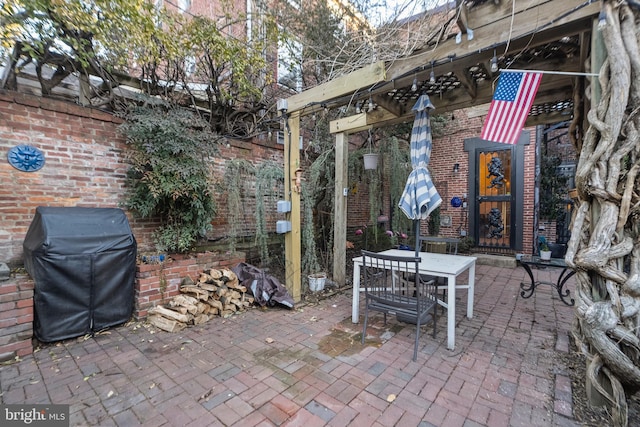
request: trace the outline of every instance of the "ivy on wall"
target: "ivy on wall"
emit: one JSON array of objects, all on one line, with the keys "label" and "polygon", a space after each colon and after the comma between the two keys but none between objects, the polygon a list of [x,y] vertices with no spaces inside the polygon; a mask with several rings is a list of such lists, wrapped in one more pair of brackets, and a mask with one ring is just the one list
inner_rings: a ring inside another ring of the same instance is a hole
[{"label": "ivy on wall", "polygon": [[263,162],[257,169],[256,176],[256,209],[255,213],[256,225],[256,243],[260,250],[260,257],[263,265],[267,265],[271,262],[269,250],[269,236],[266,222],[267,218],[265,201],[272,209],[276,204],[279,197],[282,197],[284,181],[284,172],[282,166],[271,161]]},{"label": "ivy on wall", "polygon": [[125,154],[130,166],[127,173],[125,207],[141,218],[159,218],[162,224],[153,234],[154,241],[159,251],[184,253],[191,250],[198,238],[206,236],[216,212],[216,205],[210,189],[211,177],[208,160],[217,153],[218,136],[210,132],[208,123],[192,112],[180,108],[148,107],[134,107],[124,115],[126,120],[119,129],[126,137],[126,141],[130,148]]},{"label": "ivy on wall", "polygon": [[541,159],[540,194],[540,217],[549,220],[555,220],[563,213],[566,200],[568,177],[557,173],[557,169],[560,165],[562,161],[561,157],[555,156],[543,155]]},{"label": "ivy on wall", "polygon": [[225,165],[224,186],[220,191],[226,193],[227,197],[228,218],[227,218],[229,226],[228,234],[229,240],[229,249],[232,253],[236,251],[240,232],[239,233],[240,222],[244,215],[245,205],[243,201],[246,196],[246,185],[255,179],[255,168],[252,163],[244,159],[232,159],[227,161]]}]

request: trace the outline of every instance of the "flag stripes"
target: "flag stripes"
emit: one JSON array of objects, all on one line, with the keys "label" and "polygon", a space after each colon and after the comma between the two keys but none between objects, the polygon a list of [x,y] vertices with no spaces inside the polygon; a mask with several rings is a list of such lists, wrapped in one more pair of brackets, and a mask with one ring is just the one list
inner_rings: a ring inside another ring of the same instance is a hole
[{"label": "flag stripes", "polygon": [[504,73],[500,75],[498,85],[481,133],[481,139],[510,144],[516,144],[536,95],[543,74],[538,72],[524,72],[522,73]]}]

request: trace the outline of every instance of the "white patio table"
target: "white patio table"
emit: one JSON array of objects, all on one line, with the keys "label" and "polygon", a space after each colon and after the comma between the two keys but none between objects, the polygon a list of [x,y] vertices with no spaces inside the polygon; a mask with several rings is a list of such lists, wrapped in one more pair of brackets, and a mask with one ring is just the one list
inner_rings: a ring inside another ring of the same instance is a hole
[{"label": "white patio table", "polygon": [[[476,258],[469,256],[454,255],[426,252],[419,252],[420,259],[419,270],[421,274],[447,278],[447,302],[439,299],[437,303],[447,309],[447,347],[452,351],[455,347],[455,295],[456,289],[467,289],[467,318],[472,318],[473,312],[475,269]],[[354,258],[353,279],[352,323],[359,323],[359,304],[360,292],[365,291],[360,286],[360,272],[362,264],[362,256]],[[412,256],[416,252],[396,249],[381,251],[381,254],[396,256]],[[456,280],[459,275],[468,270],[469,272],[468,283],[456,284]]]}]

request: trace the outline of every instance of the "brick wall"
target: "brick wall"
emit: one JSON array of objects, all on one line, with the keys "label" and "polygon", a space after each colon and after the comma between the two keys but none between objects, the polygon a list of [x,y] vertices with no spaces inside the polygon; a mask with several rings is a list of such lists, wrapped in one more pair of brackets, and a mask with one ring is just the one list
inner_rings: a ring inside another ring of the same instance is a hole
[{"label": "brick wall", "polygon": [[535,229],[535,203],[534,199],[535,191],[536,150],[536,132],[534,127],[529,130],[531,140],[529,145],[525,146],[524,161],[523,217],[523,253],[532,254],[535,249],[534,241]]},{"label": "brick wall", "polygon": [[[38,206],[120,207],[123,201],[127,165],[123,157],[126,146],[124,139],[116,132],[121,120],[108,113],[66,102],[7,91],[0,91],[0,209],[0,261],[15,265],[22,264],[22,243]],[[209,237],[220,240],[228,235],[228,211],[226,207],[226,193],[218,185],[223,178],[225,162],[229,159],[242,158],[257,164],[267,159],[283,165],[283,147],[276,143],[275,137],[262,136],[250,142],[230,140],[220,146],[220,155],[211,161],[216,182],[212,191],[218,205],[218,214],[213,223],[214,229]],[[8,149],[21,144],[34,145],[45,154],[45,166],[37,172],[20,172],[6,161]],[[151,234],[158,225],[158,221],[137,219],[127,212],[140,252],[154,251]],[[255,210],[255,197],[248,196],[246,202],[245,216],[240,227],[243,235],[253,234],[256,222],[252,214]],[[269,231],[275,231],[276,212],[275,207],[267,212],[270,216],[266,222]],[[247,183],[247,189],[251,191],[251,183]]]},{"label": "brick wall", "polygon": [[[15,265],[22,263],[22,243],[37,207],[46,206],[118,207],[122,200],[126,166],[122,157],[125,142],[116,132],[120,120],[110,114],[64,102],[6,91],[0,91],[0,152],[2,156],[0,163],[0,180],[3,184],[0,188],[0,246],[1,260]],[[12,167],[6,160],[8,149],[21,144],[32,145],[40,149],[45,155],[45,166],[37,172],[22,172]],[[150,247],[150,234],[155,224],[149,221],[138,221],[130,217],[136,238],[143,249]]]},{"label": "brick wall", "polygon": [[33,281],[25,274],[11,277],[8,281],[0,281],[0,362],[14,359],[32,353],[33,313],[33,293],[34,289]]}]

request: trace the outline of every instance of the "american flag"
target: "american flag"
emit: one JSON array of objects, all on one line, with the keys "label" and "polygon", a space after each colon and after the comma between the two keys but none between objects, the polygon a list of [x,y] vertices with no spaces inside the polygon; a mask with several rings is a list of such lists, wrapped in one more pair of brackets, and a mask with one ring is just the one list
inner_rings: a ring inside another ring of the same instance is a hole
[{"label": "american flag", "polygon": [[487,140],[509,144],[515,144],[520,136],[523,126],[536,95],[542,75],[538,72],[502,72],[499,78],[499,82],[489,109],[488,115],[481,133],[481,138]]}]

